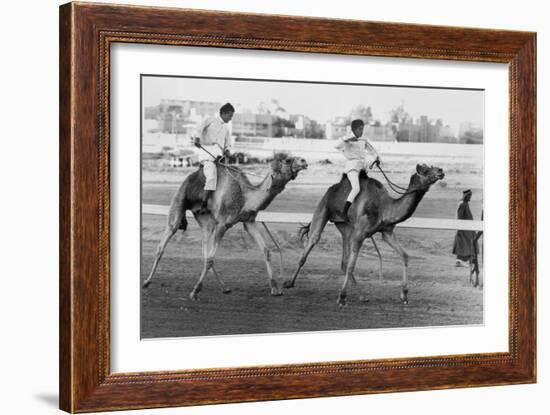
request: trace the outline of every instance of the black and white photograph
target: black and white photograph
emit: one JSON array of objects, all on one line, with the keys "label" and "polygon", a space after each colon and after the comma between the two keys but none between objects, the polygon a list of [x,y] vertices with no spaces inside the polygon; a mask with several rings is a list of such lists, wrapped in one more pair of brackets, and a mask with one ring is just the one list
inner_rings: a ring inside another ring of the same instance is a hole
[{"label": "black and white photograph", "polygon": [[313,82],[288,80],[219,78],[141,74],[141,335],[142,339],[249,334],[477,325],[483,324],[483,300],[484,90],[478,89]]}]

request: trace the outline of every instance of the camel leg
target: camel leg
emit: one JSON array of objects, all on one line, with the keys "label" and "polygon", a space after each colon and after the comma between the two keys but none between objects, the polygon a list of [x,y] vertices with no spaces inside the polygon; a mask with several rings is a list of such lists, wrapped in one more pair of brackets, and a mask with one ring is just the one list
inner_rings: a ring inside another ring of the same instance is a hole
[{"label": "camel leg", "polygon": [[167,244],[176,232],[177,230],[177,226],[167,226],[161,239],[157,247],[154,262],[151,271],[149,275],[143,284],[143,288],[146,288],[150,284],[159,262],[163,255]]},{"label": "camel leg", "polygon": [[271,264],[271,255],[270,251],[265,242],[262,236],[259,228],[257,222],[243,222],[244,228],[256,243],[264,255],[264,259],[266,266],[271,292],[271,295],[277,296],[282,295],[282,291],[277,285],[276,281],[273,278],[273,274]]},{"label": "camel leg", "polygon": [[[477,261],[476,263],[477,259],[474,258],[474,260],[470,259],[469,265],[470,277],[470,282],[473,287],[477,287],[479,284],[479,270],[477,265],[476,267]],[[474,279],[474,275],[475,273],[475,277]]]},{"label": "camel leg", "polygon": [[203,252],[204,262],[202,271],[200,276],[189,296],[193,300],[198,300],[198,294],[201,290],[203,281],[209,270],[213,267],[214,259],[215,254],[220,241],[224,234],[226,229],[224,225],[220,227],[216,227],[213,232],[209,233],[206,243],[203,247]]},{"label": "camel leg", "polygon": [[374,238],[374,236],[371,236],[371,240],[376,251],[378,256],[379,262],[379,282],[382,282],[383,280],[383,266],[382,257],[380,251]]},{"label": "camel leg", "polygon": [[[231,293],[231,289],[228,288],[225,284],[220,276],[215,269],[213,265],[212,264],[211,268],[222,290],[222,293],[226,294]],[[204,231],[203,238],[202,246],[203,252],[203,257],[204,259],[207,255],[207,245],[208,233]]]},{"label": "camel leg", "polygon": [[288,289],[294,287],[297,277],[301,269],[305,263],[309,254],[315,245],[318,241],[319,240],[316,241],[311,238],[310,238],[299,261],[299,264],[292,278],[284,282],[283,286]]},{"label": "camel leg", "polygon": [[350,254],[346,268],[346,272],[343,285],[341,289],[337,300],[337,304],[341,306],[346,306],[347,287],[350,280],[355,286],[356,282],[353,274],[356,264],[361,246],[363,242],[364,238],[359,237],[355,237],[351,242],[350,247]]},{"label": "camel leg", "polygon": [[350,232],[350,228],[347,224],[338,222],[339,223],[335,223],[336,227],[340,232],[342,237],[342,252],[341,267],[341,271],[345,273],[350,253],[350,238],[349,240]]},{"label": "camel leg", "polygon": [[297,277],[301,269],[305,263],[309,254],[315,245],[319,242],[320,238],[325,226],[328,221],[328,213],[325,208],[319,214],[316,210],[313,219],[310,225],[310,234],[308,240],[301,257],[299,261],[298,267],[293,275],[292,279],[288,280],[284,282],[284,288],[290,288],[294,287]]},{"label": "camel leg", "polygon": [[408,259],[408,255],[398,242],[393,231],[386,231],[381,233],[384,241],[387,242],[402,259],[403,265],[403,273],[401,291],[401,299],[404,304],[408,304],[408,280],[407,275]]},{"label": "camel leg", "polygon": [[264,228],[270,237],[276,248],[279,254],[280,276],[280,278],[283,278],[284,271],[283,262],[283,253],[281,248],[275,237],[264,222],[262,222],[262,224]]},{"label": "camel leg", "polygon": [[164,253],[166,246],[169,241],[178,230],[183,221],[185,226],[181,229],[185,230],[187,223],[185,217],[186,207],[178,200],[172,202],[169,212],[165,229],[162,237],[157,247],[155,257],[151,271],[149,275],[143,283],[143,288],[146,288],[150,283],[156,270],[160,260]]},{"label": "camel leg", "polygon": [[228,288],[223,281],[220,276],[215,269],[213,265],[212,266],[211,268],[222,290],[222,293],[227,294],[231,293],[231,289]]},{"label": "camel leg", "polygon": [[343,246],[341,264],[341,271],[346,273],[347,263],[349,259],[350,251],[350,243],[348,239],[349,238],[343,238]]},{"label": "camel leg", "polygon": [[[203,229],[203,235],[202,248],[203,258],[207,258],[207,243],[209,236],[209,232],[212,232],[213,228],[212,224],[208,223],[203,223],[204,228]],[[212,264],[211,268],[224,294],[231,293],[231,291],[225,284],[220,276],[215,269]]]},{"label": "camel leg", "polygon": [[213,245],[213,237],[214,233],[209,234],[206,241],[203,240],[203,268],[200,276],[189,296],[191,300],[198,300],[198,294],[202,288],[202,282],[206,275],[208,271],[213,265],[213,260],[209,260],[208,253],[211,249]]}]

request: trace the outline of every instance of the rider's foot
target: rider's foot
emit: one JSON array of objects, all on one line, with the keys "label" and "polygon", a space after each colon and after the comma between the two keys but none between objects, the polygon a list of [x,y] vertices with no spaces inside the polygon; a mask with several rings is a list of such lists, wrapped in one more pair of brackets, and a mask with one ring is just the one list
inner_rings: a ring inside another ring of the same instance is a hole
[{"label": "rider's foot", "polygon": [[346,200],[344,208],[342,212],[342,218],[344,222],[349,222],[349,219],[348,212],[351,205],[351,202],[347,201]]},{"label": "rider's foot", "polygon": [[203,202],[202,201],[201,206],[198,212],[200,215],[205,214],[209,213],[209,208],[208,210],[207,202]]},{"label": "rider's foot", "polygon": [[201,206],[199,210],[199,214],[204,214],[209,213],[208,204],[208,200],[210,196],[213,192],[212,190],[204,190],[203,197],[201,202]]}]

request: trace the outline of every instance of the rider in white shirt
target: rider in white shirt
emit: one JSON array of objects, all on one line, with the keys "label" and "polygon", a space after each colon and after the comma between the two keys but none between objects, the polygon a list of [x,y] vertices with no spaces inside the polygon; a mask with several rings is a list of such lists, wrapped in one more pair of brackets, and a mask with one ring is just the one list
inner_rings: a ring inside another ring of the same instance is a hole
[{"label": "rider in white shirt", "polygon": [[229,103],[227,103],[219,109],[219,115],[211,117],[207,117],[203,122],[198,125],[194,138],[194,145],[200,148],[199,155],[199,160],[203,166],[203,172],[206,178],[201,209],[206,212],[209,196],[216,190],[217,182],[217,177],[216,158],[226,156],[231,146],[231,135],[227,125],[231,120],[235,112],[234,107]]},{"label": "rider in white shirt", "polygon": [[380,157],[375,149],[363,135],[364,127],[364,121],[357,119],[352,121],[351,125],[352,135],[344,137],[340,139],[336,148],[341,150],[346,159],[345,170],[351,185],[351,190],[346,201],[342,214],[345,221],[349,221],[348,214],[349,208],[360,191],[359,174],[360,170],[365,169],[366,165],[366,154],[368,153],[375,158],[375,161],[380,162]]}]

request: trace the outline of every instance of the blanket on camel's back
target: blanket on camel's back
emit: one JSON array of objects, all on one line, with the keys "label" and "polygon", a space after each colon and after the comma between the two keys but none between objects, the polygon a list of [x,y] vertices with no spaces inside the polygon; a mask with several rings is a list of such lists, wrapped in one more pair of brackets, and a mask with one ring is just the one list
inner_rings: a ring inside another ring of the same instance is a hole
[{"label": "blanket on camel's back", "polygon": [[[377,216],[379,208],[380,193],[387,194],[387,190],[378,180],[368,177],[366,170],[361,170],[359,175],[360,187],[360,193],[355,199],[351,209],[359,207],[367,214]],[[330,213],[329,220],[333,222],[343,222],[341,214],[347,198],[351,190],[351,186],[347,174],[343,174],[341,180],[329,188],[326,194],[326,204]]]}]

